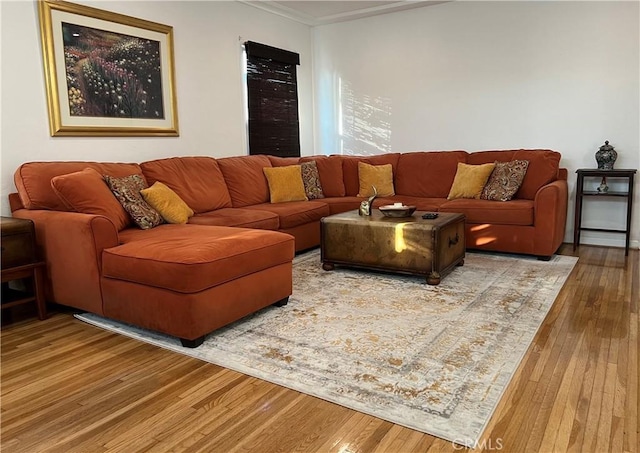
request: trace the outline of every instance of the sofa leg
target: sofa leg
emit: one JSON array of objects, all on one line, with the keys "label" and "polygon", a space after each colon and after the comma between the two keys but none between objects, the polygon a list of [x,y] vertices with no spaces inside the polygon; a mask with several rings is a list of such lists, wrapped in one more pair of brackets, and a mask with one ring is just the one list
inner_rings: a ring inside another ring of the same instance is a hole
[{"label": "sofa leg", "polygon": [[195,348],[199,346],[203,343],[205,337],[204,335],[194,339],[188,339],[180,338],[181,343],[183,347],[190,348]]},{"label": "sofa leg", "polygon": [[271,305],[278,307],[282,307],[287,305],[289,297],[288,296],[278,301]]},{"label": "sofa leg", "polygon": [[537,259],[541,261],[550,261],[552,257],[553,256],[537,256]]}]

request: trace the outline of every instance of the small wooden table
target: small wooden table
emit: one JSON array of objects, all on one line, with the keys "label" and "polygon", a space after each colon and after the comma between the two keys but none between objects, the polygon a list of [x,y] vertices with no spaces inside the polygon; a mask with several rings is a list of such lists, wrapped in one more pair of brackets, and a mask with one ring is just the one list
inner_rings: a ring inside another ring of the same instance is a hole
[{"label": "small wooden table", "polygon": [[422,219],[424,212],[416,211],[412,216],[404,218],[388,218],[375,209],[371,216],[360,216],[356,210],[325,217],[321,221],[321,258],[324,270],[332,270],[336,264],[369,269],[411,274],[424,275],[428,284],[438,285],[443,275],[457,265],[463,265],[465,254],[465,215],[454,213],[439,213],[438,217],[432,220]]},{"label": "small wooden table", "polygon": [[[46,307],[43,286],[44,262],[38,259],[36,249],[34,224],[31,220],[6,217],[0,217],[1,235],[1,280],[2,284],[1,307],[3,309],[32,302],[36,302],[38,318],[42,320],[46,318]],[[8,282],[27,278],[32,279],[32,291],[21,291],[10,288]]]},{"label": "small wooden table", "polygon": [[[579,245],[581,231],[591,231],[604,232],[623,233],[626,235],[625,246],[625,256],[628,256],[630,240],[634,182],[634,177],[637,170],[633,169],[606,170],[600,169],[576,169],[577,179],[575,206],[574,236],[573,245],[574,251]],[[626,225],[626,229],[594,228],[582,227],[583,197],[621,197],[627,199]],[[628,182],[628,187],[627,191],[611,191],[603,192],[584,190],[584,177],[611,178],[627,178]]]}]

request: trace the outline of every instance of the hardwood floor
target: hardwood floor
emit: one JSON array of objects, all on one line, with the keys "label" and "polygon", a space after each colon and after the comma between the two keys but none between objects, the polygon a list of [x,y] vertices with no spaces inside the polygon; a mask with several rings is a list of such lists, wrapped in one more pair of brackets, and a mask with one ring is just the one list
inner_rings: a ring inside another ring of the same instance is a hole
[{"label": "hardwood floor", "polygon": [[[452,452],[465,450],[458,445],[272,384],[99,329],[74,319],[69,313],[55,313],[48,320],[27,319],[1,327],[1,448],[3,452],[229,452],[403,452]],[[476,451],[517,452],[638,452],[638,307],[640,300],[639,250],[632,250],[626,259],[622,249],[583,246],[579,247],[579,260],[500,403]],[[564,244],[560,253],[572,256],[571,246]]]}]

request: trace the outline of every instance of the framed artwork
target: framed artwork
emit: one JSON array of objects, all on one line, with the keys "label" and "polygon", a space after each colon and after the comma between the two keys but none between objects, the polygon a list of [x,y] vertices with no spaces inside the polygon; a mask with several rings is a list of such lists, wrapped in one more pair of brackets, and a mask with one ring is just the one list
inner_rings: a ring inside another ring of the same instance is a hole
[{"label": "framed artwork", "polygon": [[64,1],[39,0],[39,15],[51,136],[178,136],[178,126],[173,49],[173,27]]}]

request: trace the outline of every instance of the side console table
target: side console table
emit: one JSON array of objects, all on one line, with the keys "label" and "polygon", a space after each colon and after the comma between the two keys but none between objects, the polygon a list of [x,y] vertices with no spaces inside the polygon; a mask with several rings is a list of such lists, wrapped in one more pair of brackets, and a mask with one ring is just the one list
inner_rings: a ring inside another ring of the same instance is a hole
[{"label": "side console table", "polygon": [[[1,280],[2,284],[1,303],[2,309],[33,302],[37,303],[38,319],[46,319],[46,308],[43,283],[44,262],[39,260],[37,256],[34,225],[31,220],[6,217],[0,217],[1,237]],[[21,291],[10,288],[8,282],[28,278],[32,280],[31,291]]]},{"label": "side console table", "polygon": [[[576,169],[577,177],[575,208],[574,237],[573,246],[574,251],[579,245],[581,231],[593,231],[604,232],[625,233],[626,237],[625,246],[625,256],[628,256],[631,228],[631,218],[633,199],[634,177],[637,170],[635,169],[604,170],[600,169]],[[626,198],[627,202],[626,225],[626,229],[585,228],[581,226],[582,220],[583,197],[621,197]],[[608,191],[584,190],[584,177],[615,178],[627,178],[628,182],[628,191]]]}]

